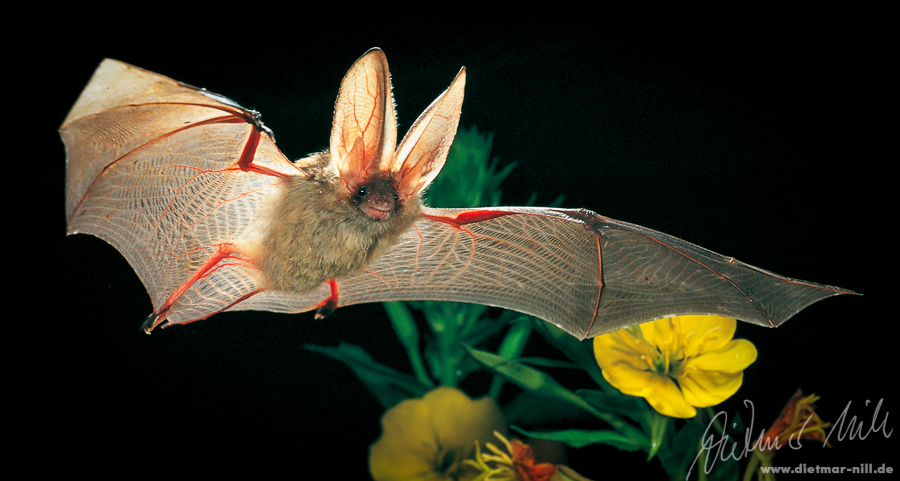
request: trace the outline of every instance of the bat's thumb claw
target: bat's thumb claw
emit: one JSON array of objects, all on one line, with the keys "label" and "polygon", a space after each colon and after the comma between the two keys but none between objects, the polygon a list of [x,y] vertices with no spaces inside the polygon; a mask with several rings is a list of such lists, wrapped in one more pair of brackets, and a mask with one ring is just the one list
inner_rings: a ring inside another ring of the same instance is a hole
[{"label": "bat's thumb claw", "polygon": [[160,314],[154,312],[148,316],[142,325],[142,329],[145,333],[149,335],[155,327],[164,321],[164,316]]}]

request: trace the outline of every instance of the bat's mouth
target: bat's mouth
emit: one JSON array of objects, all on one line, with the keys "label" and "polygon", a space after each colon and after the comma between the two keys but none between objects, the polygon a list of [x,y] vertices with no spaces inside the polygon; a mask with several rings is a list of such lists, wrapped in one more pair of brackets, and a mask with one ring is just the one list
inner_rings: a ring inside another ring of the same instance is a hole
[{"label": "bat's mouth", "polygon": [[383,220],[389,218],[393,210],[393,205],[389,205],[389,203],[384,203],[368,202],[363,207],[363,211],[372,218],[378,220]]}]

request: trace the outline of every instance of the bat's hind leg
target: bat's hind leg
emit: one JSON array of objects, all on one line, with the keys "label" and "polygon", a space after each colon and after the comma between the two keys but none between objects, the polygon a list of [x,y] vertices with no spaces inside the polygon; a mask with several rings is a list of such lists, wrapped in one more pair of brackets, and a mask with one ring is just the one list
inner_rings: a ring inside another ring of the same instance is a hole
[{"label": "bat's hind leg", "polygon": [[330,288],[330,295],[320,304],[316,310],[315,318],[321,320],[330,316],[338,306],[338,293],[336,280],[332,279],[325,282]]}]

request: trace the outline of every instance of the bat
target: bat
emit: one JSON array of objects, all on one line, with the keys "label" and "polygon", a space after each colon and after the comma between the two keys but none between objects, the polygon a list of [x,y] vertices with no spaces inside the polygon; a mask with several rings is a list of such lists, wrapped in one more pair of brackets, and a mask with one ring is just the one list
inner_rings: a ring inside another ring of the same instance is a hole
[{"label": "bat", "polygon": [[407,300],[458,301],[511,309],[541,318],[582,339],[672,315],[715,314],[775,328],[809,305],[830,296],[856,293],[845,289],[789,278],[743,263],[666,234],[581,209],[531,207],[429,208],[421,200],[421,194],[442,169],[458,126],[466,79],[465,68],[418,118],[398,145],[392,88],[386,56],[380,49],[371,49],[352,65],[339,87],[328,150],[291,162],[276,146],[273,133],[260,121],[260,115],[224,97],[112,59],[102,61],[59,129],[66,151],[66,234],[91,233],[115,247],[136,272],[151,297],[153,311],[143,324],[143,331],[205,319],[222,311],[255,310],[294,313],[314,310],[320,318],[343,306],[360,303]]}]

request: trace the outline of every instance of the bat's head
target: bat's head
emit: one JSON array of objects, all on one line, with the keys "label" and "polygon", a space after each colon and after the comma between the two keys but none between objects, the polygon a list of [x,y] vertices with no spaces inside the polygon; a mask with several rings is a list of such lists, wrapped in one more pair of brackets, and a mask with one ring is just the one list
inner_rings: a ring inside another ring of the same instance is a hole
[{"label": "bat's head", "polygon": [[378,220],[383,220],[389,218],[397,209],[402,207],[397,191],[396,182],[390,176],[375,176],[363,184],[356,187],[351,192],[351,203],[358,209],[373,219]]},{"label": "bat's head", "polygon": [[452,83],[419,117],[397,147],[396,123],[389,70],[385,54],[379,49],[372,49],[355,62],[343,79],[336,103],[330,146],[331,160],[337,171],[341,183],[356,206],[372,218],[378,220],[388,218],[412,198],[417,197],[437,175],[443,166],[457,129],[465,86],[465,68],[461,69]]}]

